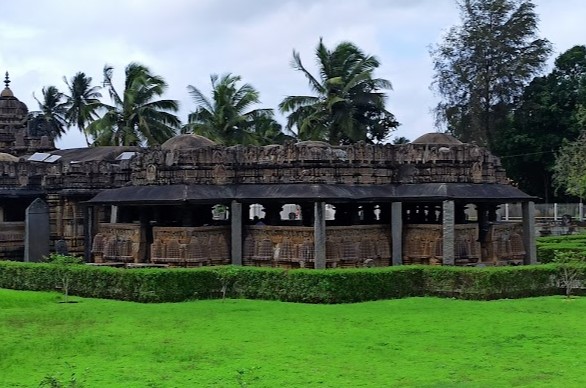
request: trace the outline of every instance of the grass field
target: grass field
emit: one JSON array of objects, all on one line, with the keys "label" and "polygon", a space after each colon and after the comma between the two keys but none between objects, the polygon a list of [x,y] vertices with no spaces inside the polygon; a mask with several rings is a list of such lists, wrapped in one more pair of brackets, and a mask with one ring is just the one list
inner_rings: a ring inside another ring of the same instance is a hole
[{"label": "grass field", "polygon": [[37,387],[45,377],[52,375],[67,383],[72,374],[87,387],[373,387],[396,386],[439,387],[503,387],[507,386],[586,387],[586,298],[566,299],[553,297],[483,302],[428,298],[416,298],[343,305],[310,305],[248,300],[219,300],[169,304],[141,304],[117,301],[74,298],[78,303],[62,304],[60,294],[0,290],[0,387]]}]

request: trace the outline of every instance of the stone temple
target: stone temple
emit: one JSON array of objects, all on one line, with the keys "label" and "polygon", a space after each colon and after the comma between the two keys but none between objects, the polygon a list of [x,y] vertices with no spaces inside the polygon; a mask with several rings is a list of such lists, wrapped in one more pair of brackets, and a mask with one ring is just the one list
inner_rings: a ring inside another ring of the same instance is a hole
[{"label": "stone temple", "polygon": [[[39,261],[42,250],[64,250],[96,263],[166,264],[176,266],[218,265],[223,264],[318,268],[401,265],[405,264],[456,265],[498,265],[535,263],[534,199],[509,183],[499,159],[478,145],[462,143],[448,134],[431,133],[403,145],[357,143],[340,147],[314,141],[265,146],[222,146],[197,135],[178,135],[159,147],[96,147],[62,150],[54,149],[53,135],[42,119],[28,113],[28,108],[12,94],[7,76],[0,100],[0,259]],[[522,223],[500,222],[496,212],[501,203],[522,203]],[[260,219],[252,218],[251,209],[260,209]]]}]

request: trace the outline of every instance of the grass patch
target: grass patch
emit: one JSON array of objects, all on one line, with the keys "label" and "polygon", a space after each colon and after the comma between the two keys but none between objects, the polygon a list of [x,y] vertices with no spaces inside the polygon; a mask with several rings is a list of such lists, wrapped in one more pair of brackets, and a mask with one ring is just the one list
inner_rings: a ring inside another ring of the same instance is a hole
[{"label": "grass patch", "polygon": [[564,386],[586,386],[586,376],[582,371],[583,360],[581,355],[586,347],[586,328],[583,324],[586,298],[564,299],[560,296],[485,302],[432,298],[417,298],[338,305],[317,305],[245,300],[213,300],[179,303],[147,304],[107,300],[75,298],[80,303],[59,305],[60,295],[56,293],[0,290],[0,387],[35,387],[47,376],[63,376],[65,381],[72,373],[88,387],[178,387],[182,386],[227,387],[251,386],[258,387],[293,386],[351,387],[408,386],[427,387]]}]

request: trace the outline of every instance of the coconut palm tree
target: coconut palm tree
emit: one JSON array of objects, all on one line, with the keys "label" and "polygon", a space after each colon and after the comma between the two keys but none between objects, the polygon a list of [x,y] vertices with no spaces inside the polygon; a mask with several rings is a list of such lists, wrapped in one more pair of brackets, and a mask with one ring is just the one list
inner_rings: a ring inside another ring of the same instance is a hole
[{"label": "coconut palm tree", "polygon": [[153,75],[147,67],[137,63],[130,63],[125,70],[125,81],[123,93],[119,94],[112,82],[113,67],[107,65],[104,69],[104,87],[108,92],[114,105],[102,105],[106,111],[102,117],[89,124],[86,130],[94,139],[94,145],[156,145],[164,142],[176,134],[177,130],[180,126],[180,121],[172,112],[178,112],[178,102],[174,100],[156,99],[164,94],[168,86],[162,77]]},{"label": "coconut palm tree", "polygon": [[188,86],[188,90],[196,105],[196,110],[189,115],[187,125],[181,130],[185,133],[192,133],[204,136],[220,144],[231,146],[238,144],[253,145],[264,144],[268,141],[266,137],[271,132],[272,140],[276,139],[278,128],[271,109],[249,109],[254,105],[260,103],[259,93],[251,84],[236,85],[241,81],[241,77],[230,74],[226,74],[219,77],[216,73],[210,76],[212,91],[211,99],[199,89],[191,85]]},{"label": "coconut palm tree", "polygon": [[100,97],[101,99],[100,87],[91,85],[92,77],[88,77],[82,72],[78,72],[72,77],[70,82],[65,76],[63,79],[69,90],[69,95],[65,95],[67,111],[65,117],[68,127],[76,126],[84,135],[87,145],[90,145],[86,128],[87,125],[98,118],[97,111],[101,106]]},{"label": "coconut palm tree", "polygon": [[252,116],[252,120],[253,124],[251,129],[254,133],[257,145],[284,144],[285,141],[292,141],[296,140],[295,134],[293,132],[289,131],[284,132],[281,124],[277,122],[274,118],[272,111],[268,114],[261,111],[259,112],[255,112]]},{"label": "coconut palm tree", "polygon": [[324,140],[334,144],[347,143],[362,140],[371,142],[383,140],[389,133],[399,125],[393,114],[385,109],[385,95],[381,90],[392,89],[389,80],[373,77],[373,71],[381,65],[376,58],[365,54],[354,44],[347,42],[340,43],[332,51],[328,50],[321,39],[315,51],[319,69],[319,77],[314,77],[304,66],[298,52],[293,51],[292,68],[302,72],[309,82],[310,88],[317,94],[313,96],[288,96],[278,106],[283,113],[289,113],[287,125],[289,129],[296,127],[298,137],[302,140]]},{"label": "coconut palm tree", "polygon": [[65,116],[67,111],[65,96],[54,86],[47,86],[42,88],[42,100],[40,100],[33,94],[34,97],[38,104],[41,115],[52,136],[59,139],[65,132],[66,122]]}]

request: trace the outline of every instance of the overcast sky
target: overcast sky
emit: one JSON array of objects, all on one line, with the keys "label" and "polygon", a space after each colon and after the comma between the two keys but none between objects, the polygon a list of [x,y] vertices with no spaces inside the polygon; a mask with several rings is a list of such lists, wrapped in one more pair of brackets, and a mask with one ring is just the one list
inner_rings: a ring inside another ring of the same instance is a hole
[{"label": "overcast sky", "polygon": [[[302,74],[291,69],[290,64],[293,49],[298,50],[307,68],[314,69],[314,50],[321,36],[329,48],[342,41],[351,41],[368,53],[378,57],[382,65],[375,74],[392,82],[393,90],[388,93],[387,106],[402,125],[391,136],[403,136],[412,140],[424,133],[436,131],[431,111],[438,99],[429,88],[433,75],[429,46],[438,42],[449,27],[459,23],[459,12],[453,0],[133,0],[19,0],[2,2],[0,17],[0,72],[9,71],[13,93],[32,110],[38,109],[32,94],[40,95],[42,86],[53,85],[65,90],[62,78],[83,70],[100,85],[104,64],[114,65],[114,80],[122,84],[125,66],[134,60],[146,65],[156,74],[163,76],[170,86],[165,97],[179,100],[181,105],[180,117],[183,122],[194,107],[185,87],[191,84],[205,91],[209,91],[209,74],[229,72],[240,76],[260,91],[263,108],[275,108],[286,95],[309,94],[308,84]],[[541,34],[553,43],[556,55],[577,44],[586,44],[586,0],[536,0]],[[74,128],[57,144],[61,148],[84,147],[83,136]]]}]

